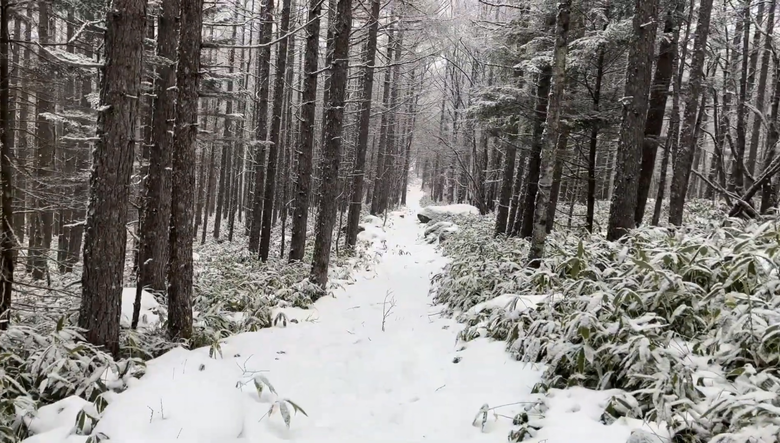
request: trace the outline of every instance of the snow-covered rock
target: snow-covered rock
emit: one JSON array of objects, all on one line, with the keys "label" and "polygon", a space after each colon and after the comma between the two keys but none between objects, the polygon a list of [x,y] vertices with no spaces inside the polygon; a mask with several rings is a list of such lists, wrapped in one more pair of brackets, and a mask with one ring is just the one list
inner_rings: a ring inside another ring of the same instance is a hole
[{"label": "snow-covered rock", "polygon": [[429,206],[420,210],[417,215],[418,219],[423,223],[427,223],[431,221],[436,221],[446,216],[461,215],[475,215],[479,214],[479,210],[474,206],[466,204],[452,204],[454,205],[436,206]]},{"label": "snow-covered rock", "polygon": [[433,224],[426,228],[424,235],[426,239],[429,243],[440,242],[447,239],[449,236],[458,231],[458,226],[452,222],[442,221]]},{"label": "snow-covered rock", "polygon": [[[160,322],[160,318],[159,314],[161,306],[157,301],[152,294],[147,291],[142,290],[141,306],[139,318],[138,328],[141,329],[157,326]],[[130,327],[133,314],[133,306],[136,294],[136,288],[124,288],[122,294],[122,313],[120,323],[122,327]]]}]

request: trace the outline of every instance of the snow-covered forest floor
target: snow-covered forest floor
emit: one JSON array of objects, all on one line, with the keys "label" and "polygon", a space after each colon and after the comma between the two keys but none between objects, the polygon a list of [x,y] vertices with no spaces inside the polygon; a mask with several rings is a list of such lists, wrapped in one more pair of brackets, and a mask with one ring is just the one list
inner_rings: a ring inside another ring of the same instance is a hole
[{"label": "snow-covered forest floor", "polygon": [[[415,216],[415,203],[407,210],[390,214],[385,231],[371,235],[378,264],[360,270],[350,283],[314,304],[309,311],[292,307],[276,309],[277,326],[228,338],[219,344],[190,351],[178,348],[148,363],[144,377],[129,381],[127,390],[117,394],[104,394],[107,406],[98,408],[75,396],[41,409],[29,425],[36,435],[27,442],[82,442],[88,437],[72,435],[81,409],[100,419],[94,427],[88,417],[81,431],[97,436],[104,434],[116,442],[222,442],[290,440],[301,441],[420,441],[463,442],[503,440],[512,425],[511,420],[495,419],[493,413],[512,414],[532,399],[530,391],[541,375],[540,368],[514,361],[500,343],[483,340],[465,346],[456,339],[463,326],[441,316],[441,307],[432,305],[428,292],[431,276],[446,264],[436,247],[421,240],[422,228]],[[501,407],[491,411],[483,430],[480,417],[475,427],[471,423],[483,403]],[[421,194],[413,191],[409,201],[418,203]]]},{"label": "snow-covered forest floor", "polygon": [[[674,232],[661,228],[640,228],[624,243],[610,243],[597,236],[554,233],[550,239],[549,257],[538,271],[523,267],[528,245],[521,239],[492,238],[493,218],[472,215],[465,205],[426,211],[435,219],[423,226],[416,217],[423,194],[412,185],[408,208],[389,214],[386,224],[369,218],[361,235],[365,249],[355,258],[340,261],[332,293],[306,308],[306,288],[294,288],[301,270],[259,271],[253,261],[200,251],[199,267],[213,286],[198,292],[224,299],[196,317],[202,347],[192,350],[174,349],[142,365],[140,359],[106,363],[110,370],[85,364],[84,349],[75,351],[79,358],[65,358],[68,340],[59,340],[35,356],[39,372],[69,375],[55,365],[64,359],[66,369],[90,368],[97,377],[72,376],[78,385],[66,399],[22,415],[32,435],[26,443],[167,442],[216,443],[274,441],[317,441],[492,442],[510,440],[555,443],[592,442],[773,442],[780,428],[780,410],[777,406],[780,306],[777,296],[780,228],[775,220],[756,224],[693,215],[687,228]],[[70,386],[57,377],[42,377],[48,385],[35,388],[54,397],[50,386]],[[153,330],[158,307],[150,296],[145,318]],[[100,384],[115,390],[96,396]],[[255,291],[274,296],[252,297]],[[264,274],[268,281],[253,281]]]}]

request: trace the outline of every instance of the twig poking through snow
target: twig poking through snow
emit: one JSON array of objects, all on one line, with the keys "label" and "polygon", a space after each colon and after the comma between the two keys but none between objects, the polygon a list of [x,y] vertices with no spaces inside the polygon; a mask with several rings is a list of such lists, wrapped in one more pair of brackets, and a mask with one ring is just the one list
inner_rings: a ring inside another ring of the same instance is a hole
[{"label": "twig poking through snow", "polygon": [[385,326],[387,318],[389,317],[392,311],[396,304],[395,298],[391,297],[392,291],[387,291],[386,295],[383,302],[383,316],[381,328],[382,332],[385,332]]}]

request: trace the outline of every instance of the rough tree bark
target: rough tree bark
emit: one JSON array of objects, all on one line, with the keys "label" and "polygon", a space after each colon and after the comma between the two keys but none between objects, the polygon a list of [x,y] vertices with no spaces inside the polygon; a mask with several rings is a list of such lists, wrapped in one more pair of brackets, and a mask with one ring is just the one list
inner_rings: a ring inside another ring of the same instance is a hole
[{"label": "rough tree bark", "polygon": [[178,93],[172,163],[172,205],[170,229],[170,256],[167,276],[168,282],[168,332],[172,339],[190,339],[192,332],[192,304],[193,270],[192,244],[194,237],[194,220],[195,166],[194,162],[198,127],[198,90],[200,66],[201,33],[203,9],[203,0],[183,0],[181,4],[180,25],[181,29],[176,77]]},{"label": "rough tree bark", "polygon": [[152,133],[148,175],[145,181],[146,186],[139,232],[139,265],[137,290],[131,326],[136,328],[140,309],[142,288],[147,288],[157,291],[163,291],[166,287],[166,271],[168,260],[168,240],[171,206],[171,179],[170,175],[176,100],[176,69],[175,64],[179,30],[178,27],[180,0],[165,0],[162,4],[162,10],[158,18],[157,33],[157,55],[160,60],[164,60],[158,67],[153,106]]},{"label": "rough tree bark", "polygon": [[626,74],[621,123],[618,142],[616,166],[607,235],[608,240],[617,240],[635,227],[635,219],[643,154],[644,129],[648,108],[648,93],[650,89],[652,64],[654,52],[658,10],[658,0],[636,0],[633,21],[633,39],[629,53]]},{"label": "rough tree bark", "polygon": [[90,194],[84,245],[84,266],[82,278],[82,294],[78,325],[86,331],[87,340],[97,346],[102,346],[115,355],[119,352],[119,327],[121,311],[121,298],[127,234],[126,227],[130,179],[133,167],[135,127],[140,95],[146,20],[146,0],[115,0],[107,15],[105,37],[105,55],[100,95],[101,108],[98,113],[97,138],[93,152],[93,165],[90,177]]},{"label": "rough tree bark", "polygon": [[328,269],[333,232],[337,210],[338,174],[341,155],[343,120],[348,69],[349,38],[352,24],[352,9],[351,0],[339,0],[333,26],[333,39],[328,42],[328,51],[332,53],[332,63],[330,67],[330,91],[325,108],[325,143],[322,150],[322,182],[311,276],[313,282],[324,289],[328,280]]},{"label": "rough tree bark", "polygon": [[308,14],[306,30],[307,35],[303,74],[305,78],[301,104],[299,157],[292,231],[289,257],[289,261],[299,261],[303,259],[305,248],[308,221],[313,155],[314,128],[316,105],[320,17],[322,6],[322,0],[310,0]]},{"label": "rough tree bark", "polygon": [[0,141],[3,145],[0,149],[0,193],[0,207],[2,211],[2,220],[0,220],[0,330],[7,329],[10,321],[12,289],[14,278],[14,249],[16,244],[13,234],[13,189],[12,185],[13,173],[11,161],[13,157],[13,118],[10,109],[9,52],[10,40],[8,24],[9,20],[9,0],[1,0],[0,5]]}]

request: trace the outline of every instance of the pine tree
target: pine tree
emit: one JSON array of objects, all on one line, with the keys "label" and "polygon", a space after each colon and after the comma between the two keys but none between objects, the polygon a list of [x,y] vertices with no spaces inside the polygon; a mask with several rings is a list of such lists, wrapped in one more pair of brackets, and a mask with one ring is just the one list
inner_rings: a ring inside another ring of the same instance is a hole
[{"label": "pine tree", "polygon": [[202,26],[203,0],[182,0],[180,20],[180,43],[178,49],[178,64],[176,74],[176,81],[178,92],[172,163],[172,205],[170,229],[170,254],[167,277],[168,281],[168,329],[170,337],[174,339],[189,339],[192,333],[193,258],[192,245],[194,238],[194,220],[195,167],[194,163],[198,123],[198,89],[200,73],[201,32]]},{"label": "pine tree", "polygon": [[349,39],[352,26],[352,9],[351,0],[338,0],[332,39],[328,43],[328,51],[332,53],[330,69],[330,90],[325,108],[325,144],[322,150],[322,181],[312,268],[312,281],[324,289],[327,282],[333,232],[337,209],[336,199],[338,191],[338,175],[341,158],[343,124],[348,68]]},{"label": "pine tree", "polygon": [[90,195],[84,244],[84,263],[81,305],[79,313],[79,326],[87,331],[86,339],[95,345],[104,347],[115,355],[119,350],[119,326],[121,310],[121,297],[127,234],[126,227],[130,179],[133,163],[133,152],[143,64],[143,49],[146,21],[146,0],[114,0],[106,20],[104,65],[100,93],[101,107],[98,114],[96,147],[93,151],[93,166],[90,178]]}]

